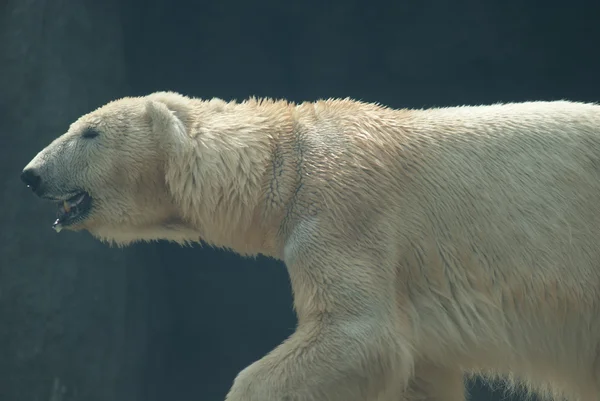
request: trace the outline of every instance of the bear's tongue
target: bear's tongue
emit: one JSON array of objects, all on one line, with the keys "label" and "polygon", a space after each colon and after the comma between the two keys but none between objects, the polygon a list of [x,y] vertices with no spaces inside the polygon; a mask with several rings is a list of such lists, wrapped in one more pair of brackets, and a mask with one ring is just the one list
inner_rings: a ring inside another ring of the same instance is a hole
[{"label": "bear's tongue", "polygon": [[85,198],[86,195],[83,193],[74,197],[64,201],[59,206],[57,214],[57,218],[52,227],[54,228],[57,233],[61,231],[63,227],[63,223],[69,219],[73,218],[79,214],[78,207]]}]

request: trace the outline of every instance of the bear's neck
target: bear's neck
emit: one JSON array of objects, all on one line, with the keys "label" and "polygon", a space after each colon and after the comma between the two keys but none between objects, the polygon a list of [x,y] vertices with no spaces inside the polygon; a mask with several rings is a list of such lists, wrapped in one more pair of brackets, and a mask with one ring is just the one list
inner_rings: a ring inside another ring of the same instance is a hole
[{"label": "bear's neck", "polygon": [[294,105],[284,101],[276,101],[251,99],[242,103],[228,103],[218,100],[199,102],[191,120],[187,122],[190,135],[195,142],[195,149],[191,149],[189,176],[189,190],[183,199],[181,206],[184,218],[200,235],[203,241],[215,246],[227,248],[243,255],[262,254],[278,258],[280,254],[277,236],[284,215],[285,207],[293,185],[284,174],[282,162],[282,145],[292,133],[294,126]]}]

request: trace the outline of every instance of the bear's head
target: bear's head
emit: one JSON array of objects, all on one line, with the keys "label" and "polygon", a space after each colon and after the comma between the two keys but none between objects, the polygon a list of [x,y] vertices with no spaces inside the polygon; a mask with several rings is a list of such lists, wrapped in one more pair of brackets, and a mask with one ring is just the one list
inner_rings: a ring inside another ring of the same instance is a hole
[{"label": "bear's head", "polygon": [[187,117],[183,108],[178,109],[178,102],[183,104],[185,98],[169,93],[153,97],[132,97],[115,100],[80,118],[71,125],[67,132],[56,139],[34,157],[23,170],[20,178],[40,197],[58,204],[58,215],[53,227],[58,231],[62,229],[85,230],[102,239],[121,244],[126,244],[136,240],[149,240],[165,238],[185,241],[198,235],[184,224],[168,187],[166,170],[170,158],[178,157],[178,151],[189,138],[184,122]]}]

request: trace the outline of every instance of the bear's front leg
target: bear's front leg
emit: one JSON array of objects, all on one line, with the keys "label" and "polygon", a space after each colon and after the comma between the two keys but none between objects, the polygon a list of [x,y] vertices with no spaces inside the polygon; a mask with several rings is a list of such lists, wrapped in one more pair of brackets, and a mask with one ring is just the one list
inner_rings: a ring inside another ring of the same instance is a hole
[{"label": "bear's front leg", "polygon": [[337,323],[322,315],[322,320],[303,324],[290,338],[266,356],[248,367],[239,373],[227,397],[227,401],[355,401],[385,400],[396,401],[400,400],[400,387],[401,373],[393,357],[400,357],[387,344],[391,342],[377,328],[361,321]]},{"label": "bear's front leg", "polygon": [[402,398],[402,392],[410,379],[413,361],[407,335],[403,331],[402,319],[395,308],[393,269],[382,260],[383,253],[349,247],[335,247],[329,238],[317,238],[305,231],[297,231],[286,244],[285,261],[290,275],[299,325],[295,333],[268,355],[244,369],[236,378],[226,400],[235,401],[397,401]]}]

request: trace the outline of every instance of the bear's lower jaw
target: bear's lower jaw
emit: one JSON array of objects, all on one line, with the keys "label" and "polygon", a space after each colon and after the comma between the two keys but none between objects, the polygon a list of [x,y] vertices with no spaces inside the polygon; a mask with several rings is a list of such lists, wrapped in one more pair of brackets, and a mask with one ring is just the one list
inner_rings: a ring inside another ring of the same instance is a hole
[{"label": "bear's lower jaw", "polygon": [[52,227],[56,232],[60,232],[64,228],[74,225],[83,221],[89,214],[92,204],[92,197],[86,192],[80,192],[72,197],[59,203],[58,208],[57,217]]},{"label": "bear's lower jaw", "polygon": [[181,245],[187,245],[201,242],[200,234],[192,228],[184,225],[147,225],[137,226],[117,225],[113,226],[92,224],[92,225],[84,227],[91,235],[103,242],[122,247],[139,242],[144,242],[165,241],[177,243]]}]

